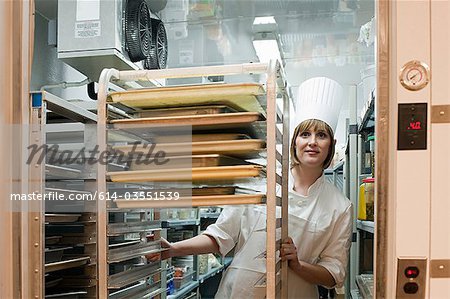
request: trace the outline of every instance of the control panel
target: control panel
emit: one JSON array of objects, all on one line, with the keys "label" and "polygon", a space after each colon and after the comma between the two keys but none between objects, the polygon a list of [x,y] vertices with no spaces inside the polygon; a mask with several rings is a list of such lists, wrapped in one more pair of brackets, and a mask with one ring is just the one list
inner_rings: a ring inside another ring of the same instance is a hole
[{"label": "control panel", "polygon": [[427,265],[427,259],[412,259],[404,258],[398,259],[397,278],[397,283],[396,298],[403,298],[420,299],[425,298],[425,292]]},{"label": "control panel", "polygon": [[427,148],[427,103],[417,103],[413,104],[398,104],[398,150],[422,150]]}]

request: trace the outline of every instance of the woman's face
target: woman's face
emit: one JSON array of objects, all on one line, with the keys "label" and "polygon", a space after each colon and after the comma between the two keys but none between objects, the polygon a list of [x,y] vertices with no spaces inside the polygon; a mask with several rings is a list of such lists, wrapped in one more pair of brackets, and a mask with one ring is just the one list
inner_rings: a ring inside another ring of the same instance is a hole
[{"label": "woman's face", "polygon": [[332,141],[330,135],[326,131],[322,130],[309,129],[304,131],[300,132],[295,141],[295,152],[298,159],[301,165],[309,167],[315,167],[322,168],[323,164],[327,157],[329,152],[330,146]]}]

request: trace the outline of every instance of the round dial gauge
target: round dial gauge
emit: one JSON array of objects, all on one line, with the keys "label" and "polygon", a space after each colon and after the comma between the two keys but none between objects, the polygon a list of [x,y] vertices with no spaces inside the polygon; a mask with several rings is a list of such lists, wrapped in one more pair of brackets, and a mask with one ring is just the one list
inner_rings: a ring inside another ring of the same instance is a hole
[{"label": "round dial gauge", "polygon": [[414,91],[419,90],[425,87],[428,83],[430,79],[430,71],[428,66],[424,63],[419,61],[414,60],[406,63],[401,69],[399,78],[401,83],[406,89]]}]

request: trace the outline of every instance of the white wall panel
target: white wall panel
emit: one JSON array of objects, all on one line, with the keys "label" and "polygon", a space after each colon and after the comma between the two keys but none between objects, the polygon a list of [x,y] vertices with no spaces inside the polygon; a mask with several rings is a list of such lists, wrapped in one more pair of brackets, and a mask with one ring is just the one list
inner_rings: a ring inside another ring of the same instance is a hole
[{"label": "white wall panel", "polygon": [[431,279],[429,287],[430,289],[430,294],[429,298],[436,299],[445,299],[450,298],[450,279]]},{"label": "white wall panel", "polygon": [[[430,259],[450,259],[450,195],[449,191],[450,179],[450,158],[448,154],[450,146],[450,123],[440,124],[435,123],[431,128],[432,132],[431,139],[432,148],[431,171],[431,196]],[[449,19],[450,9],[450,5],[448,1],[432,1],[431,6],[431,66],[433,71],[432,84],[432,105],[450,105],[450,86],[449,82],[450,68],[450,61],[449,57],[450,45]],[[430,298],[450,298],[450,278],[430,278]]]},{"label": "white wall panel", "polygon": [[449,1],[431,1],[431,56],[432,78],[432,105],[439,105],[450,104],[450,86],[449,82],[450,74],[450,57],[449,53],[450,47],[450,6]]},{"label": "white wall panel", "polygon": [[424,154],[423,151],[404,151],[397,154],[397,198],[395,199],[396,205],[396,218],[397,256],[428,256],[429,242],[429,191],[430,185],[429,178],[430,176],[428,155]]},{"label": "white wall panel", "polygon": [[[432,124],[432,185],[431,192],[432,198],[431,209],[431,259],[450,259],[450,196],[448,188],[450,181],[450,159],[448,153],[450,146],[450,124]],[[432,28],[432,66],[433,70],[432,87],[432,105],[450,105],[450,86],[449,82],[450,64],[449,54],[450,48],[449,16],[450,10],[450,5],[448,1],[432,1],[432,16],[431,20]]]},{"label": "white wall panel", "polygon": [[[389,239],[394,245],[393,255],[388,254],[388,258],[386,292],[386,298],[395,298],[395,289],[397,281],[397,258],[417,258],[429,256],[430,224],[430,186],[431,166],[430,133],[427,135],[427,150],[397,151],[397,122],[398,104],[405,103],[430,103],[431,95],[430,85],[419,91],[410,91],[404,88],[399,82],[400,71],[404,64],[411,60],[419,60],[429,65],[431,60],[430,45],[430,1],[418,1],[401,0],[390,2],[392,6],[390,25],[391,30],[390,49],[390,126],[392,151],[389,169],[395,179],[389,182],[389,193],[392,197],[388,198],[389,222]],[[425,297],[429,298],[427,286],[425,292]]]},{"label": "white wall panel", "polygon": [[431,237],[430,242],[431,246],[430,259],[450,259],[450,195],[449,191],[450,183],[450,158],[448,153],[450,146],[450,124],[433,124],[432,129],[432,158],[431,203]]},{"label": "white wall panel", "polygon": [[[428,256],[429,246],[429,236],[430,172],[430,164],[429,141],[427,150],[397,151],[397,169],[396,196],[394,200],[396,204],[396,256]],[[430,44],[429,1],[397,1],[397,9],[395,17],[397,18],[396,37],[396,72],[397,80],[400,70],[405,63],[413,59],[423,61],[428,64],[430,60]],[[398,103],[418,103],[429,102],[431,88],[427,87],[420,91],[413,92],[407,90],[398,83],[396,93],[392,95],[392,99]],[[397,124],[391,123],[396,128]],[[395,143],[398,143],[395,136]]]}]

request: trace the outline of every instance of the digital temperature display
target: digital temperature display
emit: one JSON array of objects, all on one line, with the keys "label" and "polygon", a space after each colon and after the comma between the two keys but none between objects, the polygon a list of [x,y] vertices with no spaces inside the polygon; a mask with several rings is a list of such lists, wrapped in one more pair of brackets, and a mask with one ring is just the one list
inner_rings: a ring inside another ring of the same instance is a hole
[{"label": "digital temperature display", "polygon": [[418,150],[427,148],[427,103],[417,103],[415,104],[399,104],[398,109],[398,150]]},{"label": "digital temperature display", "polygon": [[408,128],[408,130],[421,130],[421,123],[420,121],[416,121],[414,122],[410,122]]}]

